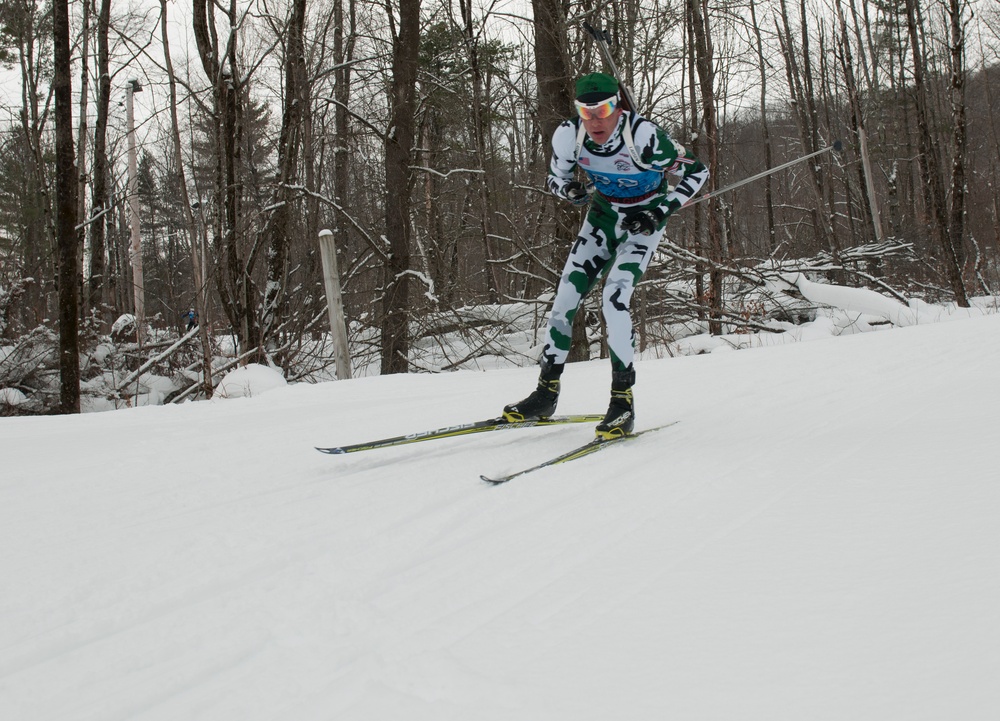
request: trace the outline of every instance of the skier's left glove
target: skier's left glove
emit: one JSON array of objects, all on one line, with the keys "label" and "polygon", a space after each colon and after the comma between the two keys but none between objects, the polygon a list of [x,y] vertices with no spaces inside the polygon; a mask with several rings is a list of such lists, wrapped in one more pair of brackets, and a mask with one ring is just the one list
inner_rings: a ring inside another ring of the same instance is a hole
[{"label": "skier's left glove", "polygon": [[626,214],[622,222],[622,228],[632,234],[639,234],[648,236],[655,232],[666,215],[661,209],[657,208],[630,211]]}]

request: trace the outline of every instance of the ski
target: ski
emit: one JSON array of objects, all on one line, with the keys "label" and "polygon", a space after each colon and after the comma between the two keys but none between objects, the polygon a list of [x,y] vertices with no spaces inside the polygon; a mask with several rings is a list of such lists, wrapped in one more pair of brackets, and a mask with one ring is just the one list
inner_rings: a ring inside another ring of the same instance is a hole
[{"label": "ski", "polygon": [[660,430],[678,424],[679,420],[666,424],[643,430],[613,439],[603,439],[597,438],[579,447],[549,459],[530,467],[503,476],[493,477],[483,475],[479,476],[484,482],[494,485],[500,485],[520,476],[536,471],[549,466],[565,463],[584,457],[618,444],[635,439],[645,434]]},{"label": "ski", "polygon": [[336,455],[404,445],[413,443],[492,431],[534,427],[544,427],[576,423],[601,422],[603,415],[584,415],[575,415],[553,416],[549,418],[511,422],[502,418],[497,418],[462,424],[454,425],[396,437],[335,447],[316,447],[319,452]]}]

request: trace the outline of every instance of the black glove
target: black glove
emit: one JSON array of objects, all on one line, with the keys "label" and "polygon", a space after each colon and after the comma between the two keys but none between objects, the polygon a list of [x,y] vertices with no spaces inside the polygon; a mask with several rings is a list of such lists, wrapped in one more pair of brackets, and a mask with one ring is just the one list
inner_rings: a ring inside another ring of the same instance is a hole
[{"label": "black glove", "polygon": [[581,206],[587,204],[591,200],[584,184],[577,181],[571,181],[564,186],[563,193],[565,198],[575,205]]},{"label": "black glove", "polygon": [[623,229],[632,234],[651,235],[658,228],[660,223],[665,217],[665,213],[659,208],[645,209],[631,211],[626,214],[622,222]]}]

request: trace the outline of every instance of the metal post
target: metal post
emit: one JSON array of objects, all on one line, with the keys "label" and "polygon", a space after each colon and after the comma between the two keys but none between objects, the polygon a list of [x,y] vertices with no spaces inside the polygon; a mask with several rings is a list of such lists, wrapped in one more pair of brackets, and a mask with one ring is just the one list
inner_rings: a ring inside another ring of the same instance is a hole
[{"label": "metal post", "polygon": [[347,333],[338,268],[334,235],[331,230],[325,229],[319,232],[319,238],[329,318],[336,362],[337,379],[351,379],[351,367]]}]

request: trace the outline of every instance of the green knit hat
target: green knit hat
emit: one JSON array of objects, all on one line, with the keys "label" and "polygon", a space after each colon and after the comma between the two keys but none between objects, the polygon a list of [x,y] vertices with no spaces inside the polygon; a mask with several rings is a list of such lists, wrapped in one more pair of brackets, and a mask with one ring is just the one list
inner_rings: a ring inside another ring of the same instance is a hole
[{"label": "green knit hat", "polygon": [[613,77],[604,73],[593,73],[580,77],[576,82],[576,99],[585,103],[595,103],[615,95],[619,92],[619,82]]}]

